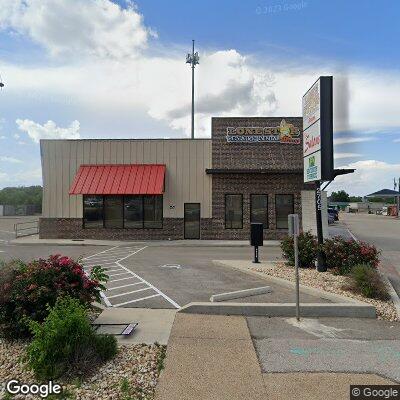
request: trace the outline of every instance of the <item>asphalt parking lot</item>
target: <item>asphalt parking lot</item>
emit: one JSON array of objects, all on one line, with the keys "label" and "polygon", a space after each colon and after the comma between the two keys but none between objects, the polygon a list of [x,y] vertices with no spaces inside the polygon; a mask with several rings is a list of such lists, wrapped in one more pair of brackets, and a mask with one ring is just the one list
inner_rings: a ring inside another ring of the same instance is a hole
[{"label": "asphalt parking lot", "polygon": [[[94,265],[101,265],[106,269],[110,279],[102,299],[105,305],[114,307],[161,308],[177,309],[191,302],[210,301],[210,295],[270,285],[273,290],[272,294],[257,295],[236,300],[247,302],[294,302],[294,295],[292,289],[272,284],[261,278],[229,268],[215,265],[212,260],[250,260],[254,256],[252,247],[217,247],[213,246],[209,247],[181,246],[141,242],[119,246],[65,245],[26,245],[9,243],[14,233],[3,232],[3,238],[0,244],[0,259],[6,261],[13,259],[21,259],[26,262],[36,258],[46,258],[52,254],[61,254],[77,259],[81,259],[87,271]],[[281,259],[280,247],[266,246],[260,249],[260,260],[276,260]],[[322,299],[304,294],[303,302],[316,302]],[[0,230],[5,231],[4,226],[12,222],[0,219]]]},{"label": "asphalt parking lot", "polygon": [[[212,294],[267,285],[265,280],[237,271],[213,265],[212,260],[221,258],[244,259],[251,257],[251,249],[241,247],[233,248],[206,247],[198,248],[190,247],[148,246],[144,243],[138,243],[134,245],[113,247],[95,246],[20,245],[15,245],[2,242],[0,246],[0,258],[5,261],[18,258],[27,261],[40,257],[45,258],[52,254],[62,254],[76,259],[80,258],[87,271],[94,265],[100,265],[106,269],[109,279],[103,299],[105,305],[117,307],[166,308],[177,308],[193,301],[208,301]],[[267,248],[261,250],[261,257],[267,257],[268,252],[268,259],[280,258],[280,252],[278,248]],[[250,297],[248,301],[268,301],[268,295]],[[283,301],[291,295],[290,291],[286,289],[280,295]]]}]

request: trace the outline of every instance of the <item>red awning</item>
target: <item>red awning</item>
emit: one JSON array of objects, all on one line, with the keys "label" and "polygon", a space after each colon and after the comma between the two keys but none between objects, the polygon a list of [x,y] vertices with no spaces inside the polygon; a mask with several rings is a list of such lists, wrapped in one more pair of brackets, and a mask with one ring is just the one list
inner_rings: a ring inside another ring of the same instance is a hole
[{"label": "red awning", "polygon": [[128,164],[118,165],[113,164],[109,165],[81,165],[70,188],[69,195],[88,194],[97,194],[120,195],[136,194],[149,195],[162,194],[164,191],[164,179],[166,166],[159,164]]}]

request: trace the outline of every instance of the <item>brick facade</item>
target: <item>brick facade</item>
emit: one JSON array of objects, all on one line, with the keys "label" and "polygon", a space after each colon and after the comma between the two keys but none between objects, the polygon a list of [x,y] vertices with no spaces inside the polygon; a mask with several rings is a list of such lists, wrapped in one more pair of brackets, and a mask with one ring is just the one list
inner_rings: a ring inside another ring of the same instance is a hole
[{"label": "brick facade", "polygon": [[[184,235],[184,226],[183,219],[177,218],[163,218],[163,229],[121,229],[97,228],[83,229],[83,222],[81,218],[40,218],[39,223],[39,238],[57,239],[61,238],[70,239],[88,239],[111,240],[170,240],[183,239]],[[213,238],[210,231],[211,219],[205,218],[201,220],[201,238]]]},{"label": "brick facade", "polygon": [[221,118],[212,118],[212,167],[226,169],[264,169],[280,171],[281,169],[303,171],[303,159],[302,144],[268,143],[263,142],[259,143],[230,143],[226,141],[227,128],[232,127],[272,127],[279,126],[283,118],[288,123],[292,124],[302,131],[302,118],[298,117],[290,118],[286,117],[266,118],[262,117],[234,118]]},{"label": "brick facade", "polygon": [[[216,239],[239,239],[244,240],[249,238],[250,226],[250,194],[268,194],[268,220],[269,224],[268,229],[264,229],[264,239],[280,239],[286,235],[286,230],[276,230],[275,194],[294,194],[294,212],[301,216],[301,201],[302,175],[289,174],[289,175],[278,174],[274,175],[266,174],[224,174],[213,176],[213,216],[212,221],[214,235]],[[243,194],[243,229],[225,229],[225,193],[234,194]]]},{"label": "brick facade", "polygon": [[[282,119],[302,131],[302,118],[275,118],[212,118],[212,169],[219,169],[218,175],[212,172],[212,218],[205,218],[201,220],[201,239],[238,239],[245,240],[249,238],[250,224],[250,194],[268,194],[268,200],[269,228],[264,230],[264,239],[280,239],[287,234],[286,230],[276,229],[275,194],[294,194],[294,212],[302,216],[301,191],[304,187],[303,180],[303,171],[302,144],[267,142],[228,143],[226,136],[228,127],[279,127]],[[153,240],[184,239],[184,218],[163,218],[163,229],[83,229],[81,218],[40,218],[40,238],[47,238],[147,240]],[[236,194],[243,194],[243,229],[225,229],[225,194]],[[242,170],[240,174],[231,170]]]}]

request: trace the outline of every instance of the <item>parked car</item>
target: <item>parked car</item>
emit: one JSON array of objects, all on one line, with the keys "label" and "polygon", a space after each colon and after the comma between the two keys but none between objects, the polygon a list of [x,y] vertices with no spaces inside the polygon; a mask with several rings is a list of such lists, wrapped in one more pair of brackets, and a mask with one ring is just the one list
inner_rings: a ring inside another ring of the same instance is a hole
[{"label": "parked car", "polygon": [[328,211],[328,224],[333,224],[335,222],[335,218],[333,214],[334,213],[329,213]]},{"label": "parked car", "polygon": [[329,207],[328,210],[328,216],[330,213],[333,217],[335,222],[339,220],[338,210]]}]

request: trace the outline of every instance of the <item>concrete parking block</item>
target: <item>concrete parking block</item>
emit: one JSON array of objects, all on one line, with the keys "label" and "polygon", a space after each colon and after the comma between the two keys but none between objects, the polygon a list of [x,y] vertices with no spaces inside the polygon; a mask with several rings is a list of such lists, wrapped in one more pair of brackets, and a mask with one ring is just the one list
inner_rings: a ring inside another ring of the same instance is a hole
[{"label": "concrete parking block", "polygon": [[[160,344],[166,345],[168,341],[175,316],[177,310],[163,309],[129,308],[106,308],[93,323],[97,324],[130,323],[138,322],[138,326],[134,332],[129,336],[117,336],[119,344],[142,344],[140,343],[151,344],[157,342]],[[105,325],[100,328],[98,332],[103,333],[115,333],[124,327],[107,326]]]},{"label": "concrete parking block", "polygon": [[271,293],[272,291],[271,287],[269,286],[265,286],[263,287],[253,288],[235,291],[217,294],[211,296],[210,301],[213,302],[218,302],[235,299],[248,297],[263,294]]},{"label": "concrete parking block", "polygon": [[[286,288],[295,289],[295,282],[281,278],[272,276],[259,271],[253,270],[254,265],[251,261],[245,260],[213,260],[214,265],[222,267],[227,267],[244,272],[245,273],[254,276],[262,277],[266,282],[277,284]],[[347,303],[364,303],[358,300],[341,295],[324,291],[319,289],[303,285],[300,283],[300,295],[309,295],[314,296],[326,301],[326,300],[334,302]],[[263,261],[256,265],[260,270],[264,267],[270,267],[271,265],[276,263],[276,261]]]},{"label": "concrete parking block", "polygon": [[396,383],[374,374],[335,373],[271,373],[269,374],[263,374],[263,377],[268,400],[281,400],[286,399],[307,400],[348,400],[350,397],[350,385],[388,385]]}]

